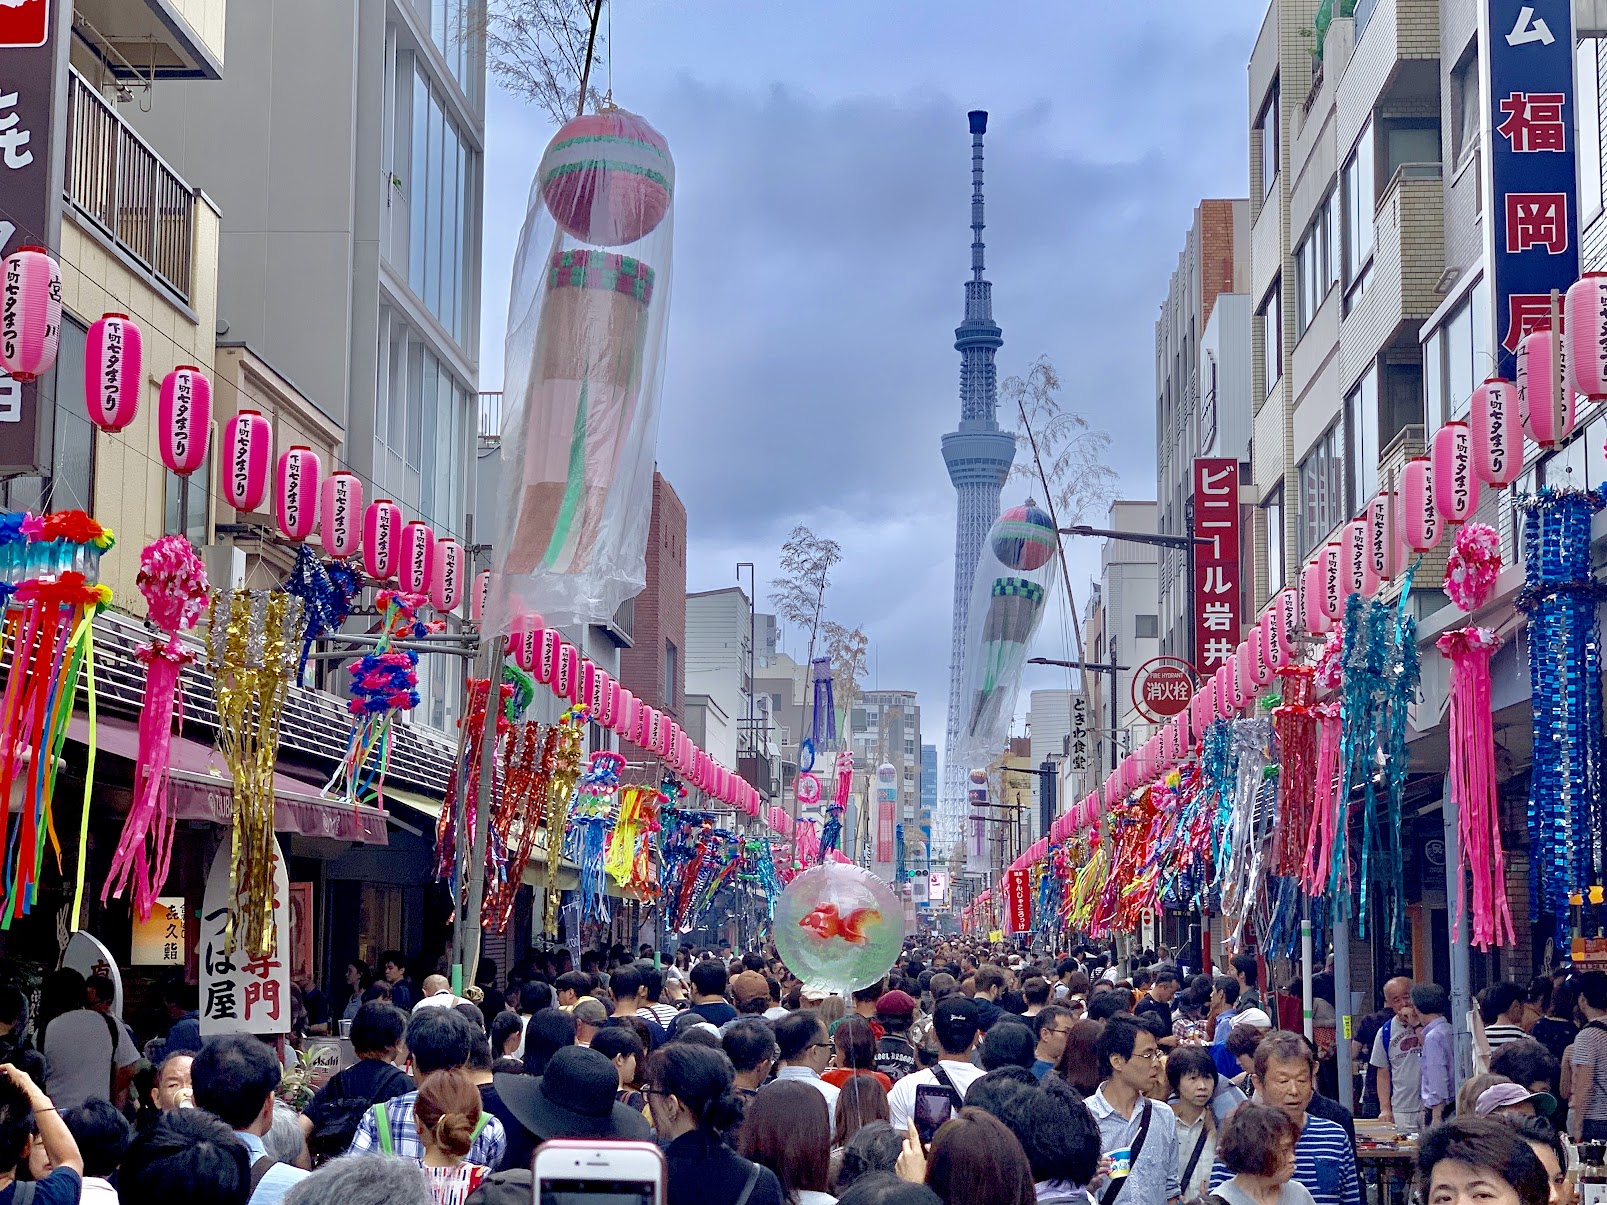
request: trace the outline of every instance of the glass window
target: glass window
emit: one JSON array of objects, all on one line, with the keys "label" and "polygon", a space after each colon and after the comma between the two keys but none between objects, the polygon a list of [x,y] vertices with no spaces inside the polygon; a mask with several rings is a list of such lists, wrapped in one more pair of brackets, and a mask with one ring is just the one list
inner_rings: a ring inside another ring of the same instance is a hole
[{"label": "glass window", "polygon": [[439,362],[434,355],[424,350],[422,394],[422,446],[432,449],[431,464],[423,465],[421,461],[409,461],[422,467],[421,490],[418,502],[420,513],[427,518],[433,518],[436,513],[435,490],[435,468],[442,458],[437,453],[437,426],[440,413],[439,396],[441,385],[441,374]]},{"label": "glass window", "polygon": [[1472,317],[1471,304],[1463,304],[1452,316],[1446,327],[1444,343],[1445,364],[1446,414],[1451,420],[1460,417],[1469,411],[1472,391],[1474,387]]},{"label": "glass window", "polygon": [[[208,542],[209,489],[212,478],[213,455],[210,450],[201,468],[186,478],[164,471],[164,532],[169,533],[182,533],[199,546]],[[181,526],[179,513],[181,501],[184,505],[185,517]]]},{"label": "glass window", "polygon": [[[414,69],[410,160],[407,176],[407,192],[410,208],[409,281],[415,292],[422,294],[423,267],[425,258],[427,203],[428,129],[431,104],[427,81],[422,71]],[[411,66],[413,55],[406,55],[406,64]],[[398,71],[404,70],[403,61],[399,58]]]},{"label": "glass window", "polygon": [[678,648],[673,642],[665,640],[664,672],[665,676],[664,687],[665,707],[674,708],[677,704],[678,660]]},{"label": "glass window", "polygon": [[1386,130],[1386,180],[1392,178],[1401,165],[1408,163],[1439,163],[1441,156],[1440,130],[1437,122],[1431,125],[1390,123]]},{"label": "glass window", "polygon": [[1346,516],[1345,497],[1344,464],[1340,449],[1340,423],[1335,423],[1317,442],[1298,467],[1302,503],[1301,556],[1305,556],[1326,539]]},{"label": "glass window", "polygon": [[1281,485],[1263,503],[1266,532],[1266,596],[1269,597],[1284,587],[1283,555],[1284,547],[1283,492]]},{"label": "glass window", "polygon": [[1478,50],[1475,46],[1464,63],[1452,74],[1458,109],[1453,150],[1455,162],[1460,164],[1465,156],[1474,152],[1478,145],[1482,117]]},{"label": "glass window", "polygon": [[1260,179],[1264,197],[1270,193],[1279,171],[1279,118],[1278,107],[1279,89],[1278,82],[1274,80],[1256,123],[1252,144],[1258,155]]},{"label": "glass window", "polygon": [[415,339],[410,339],[406,426],[405,460],[408,467],[415,470],[420,466],[422,455],[422,432],[425,379],[425,362],[427,355],[422,343]]},{"label": "glass window", "polygon": [[1305,333],[1318,305],[1317,282],[1317,259],[1321,252],[1315,226],[1301,242],[1294,253],[1297,278],[1297,338]]},{"label": "glass window", "polygon": [[1259,317],[1263,342],[1263,367],[1266,393],[1270,394],[1281,377],[1282,369],[1281,292],[1280,283],[1275,279],[1259,312]]},{"label": "glass window", "polygon": [[477,175],[476,155],[467,145],[446,110],[443,98],[431,87],[423,70],[415,67],[412,162],[409,167],[411,218],[408,282],[413,291],[461,346],[466,338],[464,315],[469,307],[465,277],[470,261]]},{"label": "glass window", "polygon": [[1603,208],[1601,115],[1599,73],[1599,39],[1585,38],[1578,43],[1575,53],[1575,119],[1579,202],[1579,223],[1581,228]]},{"label": "glass window", "polygon": [[1350,498],[1347,514],[1357,514],[1378,489],[1378,466],[1379,460],[1377,374],[1376,367],[1370,367],[1346,400],[1346,426],[1348,458],[1350,473]]},{"label": "glass window", "polygon": [[1134,635],[1136,639],[1158,639],[1159,631],[1158,616],[1154,614],[1136,614],[1134,618]]},{"label": "glass window", "polygon": [[[83,374],[77,371],[57,369],[53,377],[54,418],[51,475],[45,502],[49,510],[77,509],[94,512],[94,427],[87,415]],[[63,367],[83,364],[88,332],[64,315],[60,326],[57,363]],[[40,390],[41,405],[47,399]]]},{"label": "glass window", "polygon": [[1424,388],[1427,422],[1431,432],[1448,421],[1462,418],[1469,412],[1473,387],[1493,371],[1493,362],[1488,351],[1490,334],[1488,288],[1481,278],[1439,327],[1424,342]]},{"label": "glass window", "polygon": [[1376,199],[1372,124],[1370,120],[1365,126],[1355,149],[1347,160],[1343,169],[1344,192],[1345,265],[1347,281],[1352,286],[1362,282],[1373,248]]}]

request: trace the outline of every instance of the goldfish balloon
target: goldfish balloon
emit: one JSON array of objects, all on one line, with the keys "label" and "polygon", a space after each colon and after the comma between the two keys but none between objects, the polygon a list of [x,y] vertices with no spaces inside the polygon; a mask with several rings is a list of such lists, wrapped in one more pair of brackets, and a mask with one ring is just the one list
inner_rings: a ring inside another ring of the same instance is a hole
[{"label": "goldfish balloon", "polygon": [[828,862],[799,874],[780,895],[775,912],[774,932],[778,951],[789,968],[803,980],[806,990],[831,992],[844,995],[873,984],[886,975],[900,953],[905,932],[902,906],[887,882],[856,866]]}]

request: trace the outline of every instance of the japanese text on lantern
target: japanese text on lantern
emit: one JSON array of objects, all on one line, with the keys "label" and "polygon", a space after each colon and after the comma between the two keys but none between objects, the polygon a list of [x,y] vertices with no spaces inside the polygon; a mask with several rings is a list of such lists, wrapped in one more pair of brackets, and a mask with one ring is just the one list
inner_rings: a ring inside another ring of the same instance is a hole
[{"label": "japanese text on lantern", "polygon": [[1199,672],[1208,674],[1234,657],[1241,627],[1239,465],[1234,458],[1196,458],[1193,462],[1194,534],[1209,542],[1196,545],[1193,590],[1194,642],[1195,663]]},{"label": "japanese text on lantern", "polygon": [[1578,275],[1577,190],[1573,137],[1574,103],[1572,15],[1570,0],[1484,0],[1481,45],[1488,48],[1489,86],[1486,112],[1489,134],[1489,250],[1493,285],[1491,311],[1496,341],[1502,349],[1495,375],[1512,376],[1512,357],[1525,333],[1550,327],[1550,290],[1567,288]]}]

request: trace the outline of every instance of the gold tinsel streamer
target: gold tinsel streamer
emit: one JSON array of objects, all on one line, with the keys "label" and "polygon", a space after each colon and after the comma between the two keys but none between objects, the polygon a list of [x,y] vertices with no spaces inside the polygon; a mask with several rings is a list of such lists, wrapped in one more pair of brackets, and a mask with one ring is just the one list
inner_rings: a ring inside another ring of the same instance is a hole
[{"label": "gold tinsel streamer", "polygon": [[553,768],[547,784],[548,801],[545,830],[544,929],[548,936],[557,936],[561,892],[558,887],[558,873],[573,794],[581,773],[583,721],[574,708],[561,718],[557,727],[558,741]]},{"label": "gold tinsel streamer", "polygon": [[273,885],[275,804],[273,778],[283,704],[298,663],[304,623],[302,599],[281,592],[238,590],[212,593],[208,655],[218,716],[217,746],[233,776],[233,812],[231,862],[231,895],[237,909],[225,934],[226,951],[244,948],[251,957],[270,957],[275,953],[276,931],[273,921]]}]

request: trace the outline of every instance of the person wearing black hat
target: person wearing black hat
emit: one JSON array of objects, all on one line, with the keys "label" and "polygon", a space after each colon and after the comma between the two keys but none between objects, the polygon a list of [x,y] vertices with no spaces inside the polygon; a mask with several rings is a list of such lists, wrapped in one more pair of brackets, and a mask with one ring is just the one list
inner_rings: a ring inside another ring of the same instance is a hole
[{"label": "person wearing black hat", "polygon": [[707,1205],[711,1202],[744,1202],[748,1205],[783,1205],[784,1195],[776,1173],[737,1154],[726,1142],[726,1136],[742,1119],[742,1105],[732,1089],[734,1073],[729,1059],[722,1052],[683,1042],[671,1042],[649,1056],[646,1093],[660,1140],[669,1142],[664,1151],[668,1169],[667,1205]]},{"label": "person wearing black hat", "polygon": [[[510,1142],[509,1148],[529,1152],[542,1141],[559,1138],[652,1140],[651,1130],[641,1113],[617,1101],[618,1072],[608,1057],[588,1048],[567,1045],[553,1053],[542,1076],[506,1073],[495,1075],[492,1080],[502,1104],[523,1129],[526,1142]],[[519,1165],[505,1157],[501,1167],[529,1166],[528,1154]]]}]

